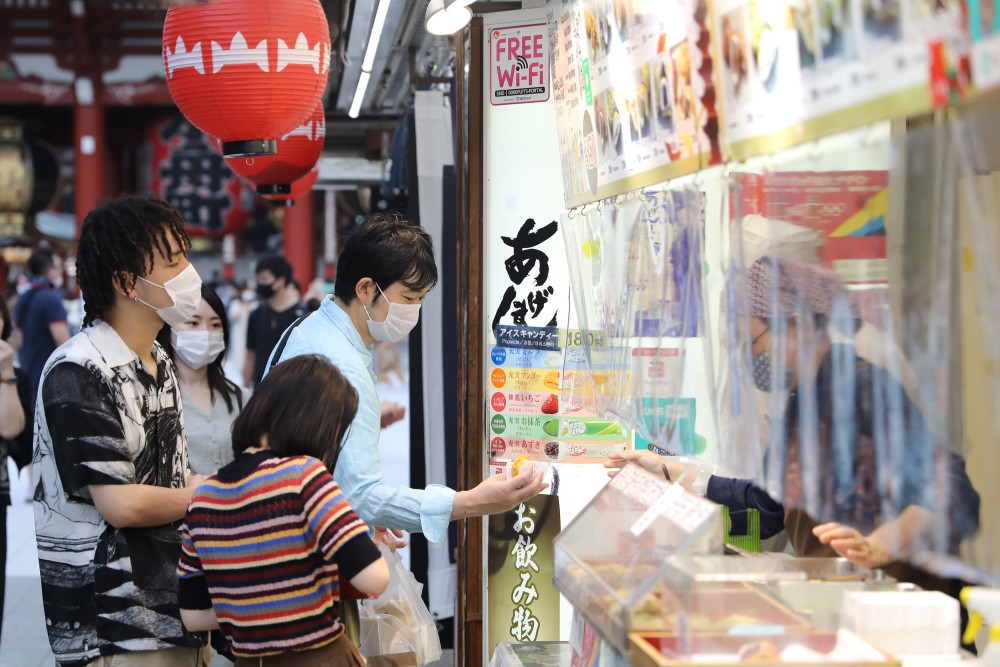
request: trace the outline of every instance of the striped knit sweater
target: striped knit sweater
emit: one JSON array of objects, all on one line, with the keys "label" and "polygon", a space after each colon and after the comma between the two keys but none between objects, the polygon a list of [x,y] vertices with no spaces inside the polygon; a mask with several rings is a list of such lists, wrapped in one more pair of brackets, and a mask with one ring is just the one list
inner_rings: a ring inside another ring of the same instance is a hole
[{"label": "striped knit sweater", "polygon": [[198,487],[189,506],[183,528],[182,552],[177,569],[181,609],[213,609],[236,656],[253,657],[317,648],[333,641],[344,631],[339,618],[338,568],[348,580],[381,556],[367,533],[367,525],[354,513],[335,481],[320,460],[305,456],[283,458],[266,451],[241,455]]}]

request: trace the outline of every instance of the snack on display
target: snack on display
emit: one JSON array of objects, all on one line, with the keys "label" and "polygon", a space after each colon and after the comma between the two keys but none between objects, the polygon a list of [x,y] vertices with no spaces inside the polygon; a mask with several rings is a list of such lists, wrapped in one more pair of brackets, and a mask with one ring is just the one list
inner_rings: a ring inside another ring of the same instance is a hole
[{"label": "snack on display", "polygon": [[772,641],[754,641],[740,647],[737,654],[740,661],[749,662],[780,662],[780,657],[778,648]]}]

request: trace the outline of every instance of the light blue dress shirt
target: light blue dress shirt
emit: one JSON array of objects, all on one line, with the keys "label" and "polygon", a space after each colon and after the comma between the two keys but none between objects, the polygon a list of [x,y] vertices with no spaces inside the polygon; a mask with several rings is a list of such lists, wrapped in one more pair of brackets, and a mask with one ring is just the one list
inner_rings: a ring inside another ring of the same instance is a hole
[{"label": "light blue dress shirt", "polygon": [[431,484],[423,490],[392,486],[385,483],[379,453],[379,440],[381,428],[380,400],[377,391],[373,360],[373,347],[365,346],[349,315],[338,306],[331,297],[322,302],[320,309],[310,315],[292,331],[279,360],[310,353],[324,355],[337,367],[359,394],[357,415],[347,431],[333,476],[345,493],[354,511],[368,524],[423,533],[430,542],[440,542],[445,538],[453,507],[455,491],[445,486]]}]

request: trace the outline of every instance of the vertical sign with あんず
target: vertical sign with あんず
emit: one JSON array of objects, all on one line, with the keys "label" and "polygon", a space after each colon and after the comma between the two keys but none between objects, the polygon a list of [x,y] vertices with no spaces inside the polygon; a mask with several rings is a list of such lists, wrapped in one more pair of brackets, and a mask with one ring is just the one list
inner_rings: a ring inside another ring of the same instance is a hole
[{"label": "vertical sign with \u3042\u3093\u305a", "polygon": [[548,101],[550,94],[550,61],[548,28],[545,22],[521,26],[492,28],[489,35],[490,100],[492,105],[519,104]]}]

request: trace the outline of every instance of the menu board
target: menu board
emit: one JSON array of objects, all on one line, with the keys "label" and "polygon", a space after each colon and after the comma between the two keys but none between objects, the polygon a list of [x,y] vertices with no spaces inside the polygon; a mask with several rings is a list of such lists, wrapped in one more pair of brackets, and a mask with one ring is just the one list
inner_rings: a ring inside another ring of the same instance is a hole
[{"label": "menu board", "polygon": [[710,54],[709,18],[706,3],[683,0],[559,0],[550,4],[549,27],[553,58],[553,89],[566,204],[568,208],[615,195],[701,169],[720,161],[712,60]]},{"label": "menu board", "polygon": [[948,104],[955,90],[966,91],[968,42],[961,2],[940,0],[714,0],[713,30],[717,55],[724,142],[727,155],[738,160],[881,119],[923,112],[937,105]]}]

